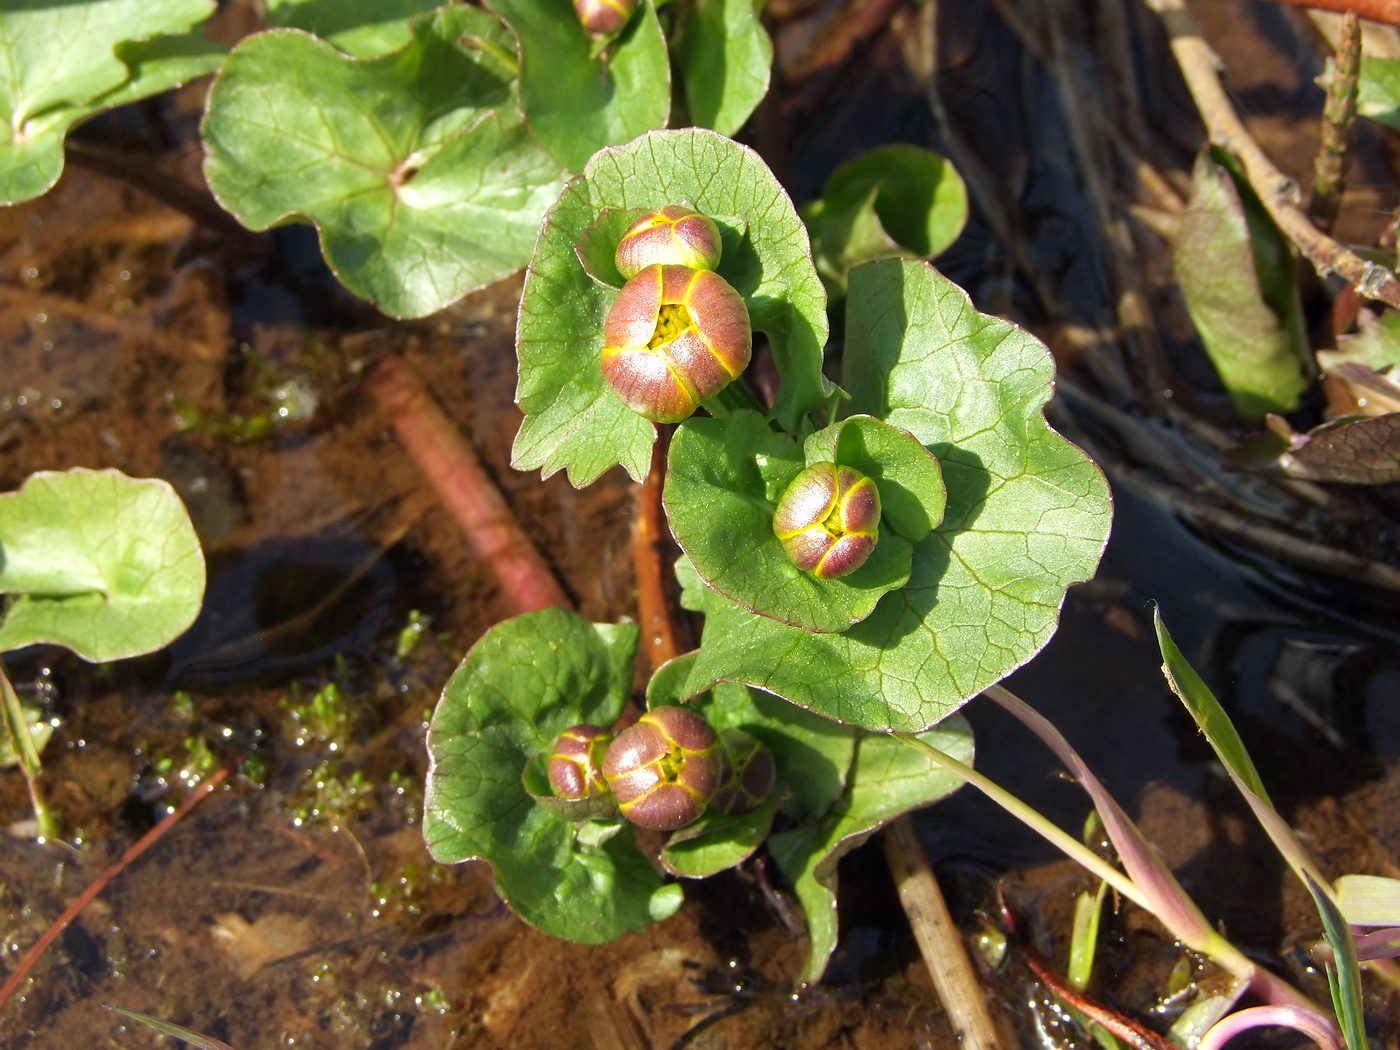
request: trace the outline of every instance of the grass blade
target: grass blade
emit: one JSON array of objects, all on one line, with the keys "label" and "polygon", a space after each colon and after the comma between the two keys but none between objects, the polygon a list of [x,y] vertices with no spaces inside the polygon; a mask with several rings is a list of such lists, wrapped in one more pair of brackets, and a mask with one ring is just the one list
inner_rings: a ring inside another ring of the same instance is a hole
[{"label": "grass blade", "polygon": [[107,1005],[107,1008],[131,1020],[138,1022],[166,1035],[179,1039],[201,1050],[235,1050],[230,1045],[214,1038],[194,1032],[186,1028],[167,1022],[124,1008]]}]

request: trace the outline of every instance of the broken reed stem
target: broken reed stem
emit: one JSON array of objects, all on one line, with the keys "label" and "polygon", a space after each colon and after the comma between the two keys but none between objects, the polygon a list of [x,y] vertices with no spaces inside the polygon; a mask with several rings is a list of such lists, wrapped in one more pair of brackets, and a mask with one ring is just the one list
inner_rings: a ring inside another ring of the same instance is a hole
[{"label": "broken reed stem", "polygon": [[165,834],[200,802],[229,777],[233,767],[226,767],[215,772],[194,789],[178,807],[159,822],[123,853],[119,859],[103,871],[64,911],[26,953],[0,989],[0,1010],[5,1005],[43,953],[64,930],[106,887],[109,883]]},{"label": "broken reed stem", "polygon": [[885,828],[883,839],[885,854],[903,906],[952,1027],[956,1043],[964,1050],[997,1050],[1014,1045],[1001,1039],[995,1019],[988,1007],[989,997],[977,978],[958,927],[954,923],[918,838],[910,814],[900,815]]},{"label": "broken reed stem", "polygon": [[1343,18],[1335,59],[1325,74],[1326,94],[1318,155],[1315,160],[1313,188],[1307,215],[1321,231],[1330,233],[1336,218],[1345,182],[1345,172],[1354,136],[1353,124],[1356,113],[1361,49],[1361,33],[1359,21],[1354,13],[1348,11]]},{"label": "broken reed stem", "polygon": [[1168,34],[1173,53],[1207,129],[1210,141],[1237,156],[1248,180],[1278,227],[1322,276],[1336,272],[1363,295],[1400,308],[1400,280],[1387,268],[1368,262],[1314,227],[1298,203],[1298,186],[1275,166],[1248,132],[1228,100],[1218,72],[1219,59],[1201,35],[1183,0],[1147,0],[1148,5],[1159,15]]},{"label": "broken reed stem", "polygon": [[1271,2],[1320,10],[1349,14],[1366,20],[1400,26],[1400,0],[1271,0]]},{"label": "broken reed stem", "polygon": [[666,555],[672,545],[662,501],[669,434],[669,428],[662,427],[654,444],[651,465],[647,478],[637,490],[637,509],[632,536],[632,553],[637,594],[638,617],[644,646],[653,672],[667,661],[692,648],[673,616],[667,585],[669,560]]},{"label": "broken reed stem", "polygon": [[473,449],[440,408],[407,364],[395,357],[386,357],[377,363],[367,379],[370,392],[390,416],[396,435],[447,511],[454,517],[472,548],[485,561],[517,614],[557,606],[573,609],[573,603],[552,570],[518,522]]}]

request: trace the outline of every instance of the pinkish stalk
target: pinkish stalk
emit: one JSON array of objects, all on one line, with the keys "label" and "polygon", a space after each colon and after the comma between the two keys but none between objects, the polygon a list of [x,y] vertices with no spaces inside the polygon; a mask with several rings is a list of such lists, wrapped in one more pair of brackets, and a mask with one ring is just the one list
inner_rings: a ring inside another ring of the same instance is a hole
[{"label": "pinkish stalk", "polygon": [[372,369],[368,381],[369,390],[389,415],[398,438],[479,556],[487,563],[517,614],[557,606],[573,609],[573,603],[546,562],[522,528],[472,448],[407,365],[395,357],[385,357]]},{"label": "pinkish stalk", "polygon": [[1091,798],[1119,857],[1138,893],[1149,903],[1145,905],[1183,944],[1211,957],[1233,975],[1249,982],[1249,990],[1266,1001],[1316,1013],[1320,1009],[1296,989],[1255,964],[1215,930],[1139,830],[1060,732],[1038,712],[1000,685],[992,685],[983,693],[1018,719],[1052,749]]},{"label": "pinkish stalk", "polygon": [[1253,1028],[1276,1026],[1289,1027],[1313,1040],[1323,1050],[1342,1050],[1341,1042],[1336,1029],[1327,1018],[1315,1011],[1297,1006],[1271,1005],[1244,1009],[1225,1017],[1209,1030],[1197,1045],[1196,1050],[1220,1050],[1232,1038]]}]

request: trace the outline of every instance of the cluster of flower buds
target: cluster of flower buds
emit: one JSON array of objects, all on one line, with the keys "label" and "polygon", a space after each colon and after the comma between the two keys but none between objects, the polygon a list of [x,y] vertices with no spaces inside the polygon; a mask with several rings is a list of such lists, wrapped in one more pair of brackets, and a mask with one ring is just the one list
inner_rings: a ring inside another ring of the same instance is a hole
[{"label": "cluster of flower buds", "polygon": [[636,6],[636,0],[574,0],[574,8],[581,23],[588,32],[600,36],[612,34],[620,31],[630,18]]},{"label": "cluster of flower buds", "polygon": [[557,797],[581,800],[609,790],[623,816],[637,826],[664,831],[678,830],[699,818],[711,804],[724,813],[740,814],[752,811],[771,793],[777,773],[769,748],[742,731],[726,729],[723,739],[693,708],[663,705],[645,713],[637,722],[612,737],[595,725],[579,725],[565,731],[557,740],[547,762],[550,782]]},{"label": "cluster of flower buds", "polygon": [[781,496],[773,520],[773,529],[791,561],[799,568],[823,579],[834,579],[850,574],[863,566],[876,545],[881,508],[879,492],[872,480],[852,467],[832,463],[817,463],[797,475]]},{"label": "cluster of flower buds", "polygon": [[715,396],[748,366],[753,338],[745,300],[714,269],[720,261],[721,244],[717,225],[707,217],[680,205],[670,205],[637,219],[624,234],[616,250],[615,263],[626,280],[605,321],[601,367],[605,379],[628,407],[654,422],[678,422],[689,417],[703,401]]}]

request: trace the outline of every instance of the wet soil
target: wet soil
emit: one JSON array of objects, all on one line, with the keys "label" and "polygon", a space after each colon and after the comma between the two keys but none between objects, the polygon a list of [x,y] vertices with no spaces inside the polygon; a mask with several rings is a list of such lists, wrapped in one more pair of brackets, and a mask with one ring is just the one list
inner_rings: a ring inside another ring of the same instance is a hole
[{"label": "wet soil", "polygon": [[[842,943],[822,986],[794,987],[806,942],[789,924],[785,888],[760,864],[695,887],[676,917],[604,948],[562,944],[523,926],[497,899],[484,864],[434,865],[418,836],[424,714],[467,647],[510,609],[395,440],[359,378],[381,354],[401,354],[465,433],[586,616],[605,621],[634,613],[628,540],[635,492],[616,470],[585,491],[512,471],[514,279],[419,323],[390,323],[337,288],[304,227],[249,238],[207,228],[128,182],[74,165],[42,200],[0,212],[0,490],[15,488],[33,470],[104,466],[172,481],[190,506],[210,564],[210,592],[200,622],[165,654],[94,669],[57,650],[31,650],[6,661],[18,686],[61,724],[44,757],[44,783],[65,824],[67,843],[34,843],[23,777],[0,770],[0,973],[6,972],[71,899],[214,767],[239,773],[121,875],[56,943],[0,1017],[4,1048],[156,1047],[170,1042],[103,1009],[109,1003],[174,1021],[247,1050],[262,1048],[676,1047],[945,1048],[956,1044],[900,912],[877,846],[842,863]],[[1116,489],[1115,531],[1099,577],[1070,593],[1059,635],[1010,685],[1062,727],[1229,936],[1325,1000],[1326,987],[1307,950],[1320,934],[1315,913],[1214,766],[1158,674],[1150,601],[1230,708],[1277,799],[1333,876],[1352,870],[1400,875],[1400,665],[1394,598],[1266,560],[1191,525],[1136,480],[1142,466],[1098,417],[1062,400],[1055,421],[1098,454]],[[1075,381],[1108,385],[1083,332],[1116,327],[1114,281],[1054,82],[1032,52],[1039,28],[1029,4],[942,4],[937,85],[969,155],[997,162],[980,191],[1001,202],[1050,298],[999,235],[983,198],[963,239],[938,263],[986,309],[1008,313],[1046,337]],[[953,152],[930,109],[915,6],[773,2],[781,84],[751,135],[800,200],[815,195],[832,166],[883,140],[915,141]],[[1002,876],[1052,958],[1063,958],[1078,871],[987,803],[965,791],[921,816],[921,834],[970,937]],[[1195,5],[1227,63],[1240,110],[1287,171],[1305,176],[1315,139],[1317,39],[1290,11],[1237,1]],[[1144,915],[1127,907],[1109,919],[1095,992],[1156,1023],[1175,966],[1211,979]],[[82,137],[165,177],[200,186],[195,128],[203,87],[89,124]],[[1146,11],[1104,0],[1093,12],[1122,6],[1136,47],[1139,106],[1155,121],[1144,150],[1171,185],[1187,171],[1200,132]],[[1088,806],[1021,729],[972,703],[979,767],[1071,829],[1082,825]],[[1178,400],[1205,419],[1224,419],[1224,406],[1166,284],[1163,244],[1137,231]],[[1392,139],[1365,131],[1340,233],[1371,244],[1396,198]],[[1029,1046],[1082,1046],[1016,962],[987,977],[989,992]],[[1395,1004],[1377,987],[1366,1001],[1374,1035],[1395,1042]],[[334,684],[342,721],[313,726],[299,705]],[[243,5],[220,13],[228,39],[256,27]],[[408,623],[428,624],[412,654],[395,652]]]}]

